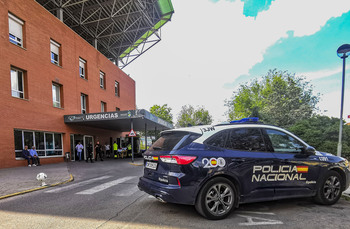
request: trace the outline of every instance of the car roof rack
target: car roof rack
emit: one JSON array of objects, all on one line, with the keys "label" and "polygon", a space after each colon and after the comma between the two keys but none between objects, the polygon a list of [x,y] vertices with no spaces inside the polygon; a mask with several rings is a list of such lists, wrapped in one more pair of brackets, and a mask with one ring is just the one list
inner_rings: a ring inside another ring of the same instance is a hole
[{"label": "car roof rack", "polygon": [[224,122],[220,124],[216,125],[217,126],[224,125],[241,124],[262,124],[264,123],[260,122],[258,117],[249,117],[247,118],[243,118],[239,120],[235,120],[228,122]]}]

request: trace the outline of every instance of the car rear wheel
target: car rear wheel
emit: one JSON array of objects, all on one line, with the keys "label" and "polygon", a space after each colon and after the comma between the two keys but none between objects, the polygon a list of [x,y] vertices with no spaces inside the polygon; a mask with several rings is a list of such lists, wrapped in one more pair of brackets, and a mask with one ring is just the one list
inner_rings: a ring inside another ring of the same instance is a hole
[{"label": "car rear wheel", "polygon": [[232,182],[227,179],[222,177],[218,177],[211,180],[206,183],[203,187],[199,193],[195,206],[196,210],[203,216],[209,219],[213,219],[215,220],[222,219],[228,216],[232,210],[233,210],[237,200],[237,192],[235,187]]},{"label": "car rear wheel", "polygon": [[325,205],[331,205],[337,202],[341,196],[342,180],[341,176],[335,171],[329,171],[323,179],[321,183],[318,188],[317,193],[314,199],[317,203]]}]

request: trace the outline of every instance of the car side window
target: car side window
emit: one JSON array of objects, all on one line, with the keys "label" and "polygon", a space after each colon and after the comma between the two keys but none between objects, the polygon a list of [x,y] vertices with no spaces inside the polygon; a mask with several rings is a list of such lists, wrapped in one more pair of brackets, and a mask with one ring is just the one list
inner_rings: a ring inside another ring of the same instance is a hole
[{"label": "car side window", "polygon": [[266,151],[265,143],[262,136],[260,129],[256,128],[235,128],[230,130],[229,138],[228,139],[225,148],[233,150],[255,151]]},{"label": "car side window", "polygon": [[217,133],[212,136],[207,140],[204,143],[204,144],[216,147],[219,147],[224,148],[225,146],[226,140],[228,135],[228,131],[226,130],[225,130]]},{"label": "car side window", "polygon": [[296,139],[286,133],[276,130],[270,129],[266,129],[266,132],[271,142],[274,152],[289,153],[299,153],[301,152],[304,145]]}]

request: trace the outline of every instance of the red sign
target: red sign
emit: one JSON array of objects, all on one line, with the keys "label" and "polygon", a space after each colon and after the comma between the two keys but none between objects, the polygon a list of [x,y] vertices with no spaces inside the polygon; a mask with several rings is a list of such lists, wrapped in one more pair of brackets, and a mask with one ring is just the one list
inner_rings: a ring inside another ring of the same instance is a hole
[{"label": "red sign", "polygon": [[130,137],[136,137],[136,134],[132,128],[130,132],[128,135]]}]

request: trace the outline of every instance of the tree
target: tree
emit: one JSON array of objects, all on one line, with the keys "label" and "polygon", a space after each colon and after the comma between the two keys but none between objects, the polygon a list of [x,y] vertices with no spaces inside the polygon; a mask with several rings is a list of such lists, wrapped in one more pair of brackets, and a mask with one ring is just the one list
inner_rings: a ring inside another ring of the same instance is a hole
[{"label": "tree", "polygon": [[[308,119],[302,120],[299,121],[290,127],[289,130],[302,139],[310,145],[314,147],[319,151],[331,153],[335,155],[337,154],[337,149],[339,130],[339,118],[332,118],[325,116],[315,116]],[[342,156],[350,158],[350,126],[345,124],[343,128],[342,149]]]},{"label": "tree", "polygon": [[173,124],[173,115],[171,113],[172,108],[171,108],[167,106],[169,105],[165,104],[161,106],[159,105],[153,105],[150,109],[150,113],[151,113],[164,120],[165,121],[169,122],[169,123]]},{"label": "tree", "polygon": [[315,96],[314,97],[312,87],[309,83],[305,81],[304,77],[298,77],[285,71],[284,72],[275,70],[270,70],[259,82],[256,78],[248,85],[240,85],[238,92],[234,92],[232,97],[230,100],[226,100],[226,105],[229,109],[228,114],[230,120],[240,119],[246,117],[258,117],[266,123],[272,124],[284,127],[288,127],[300,120],[310,118],[315,110],[317,109],[316,106],[319,100],[319,95]]},{"label": "tree", "polygon": [[189,105],[184,105],[186,106],[182,106],[182,108],[178,116],[178,118],[176,126],[179,127],[186,127],[190,125],[192,126],[201,125],[207,125],[211,124],[213,120],[212,117],[207,110],[204,109],[204,107],[198,107],[196,110],[193,106]]}]

